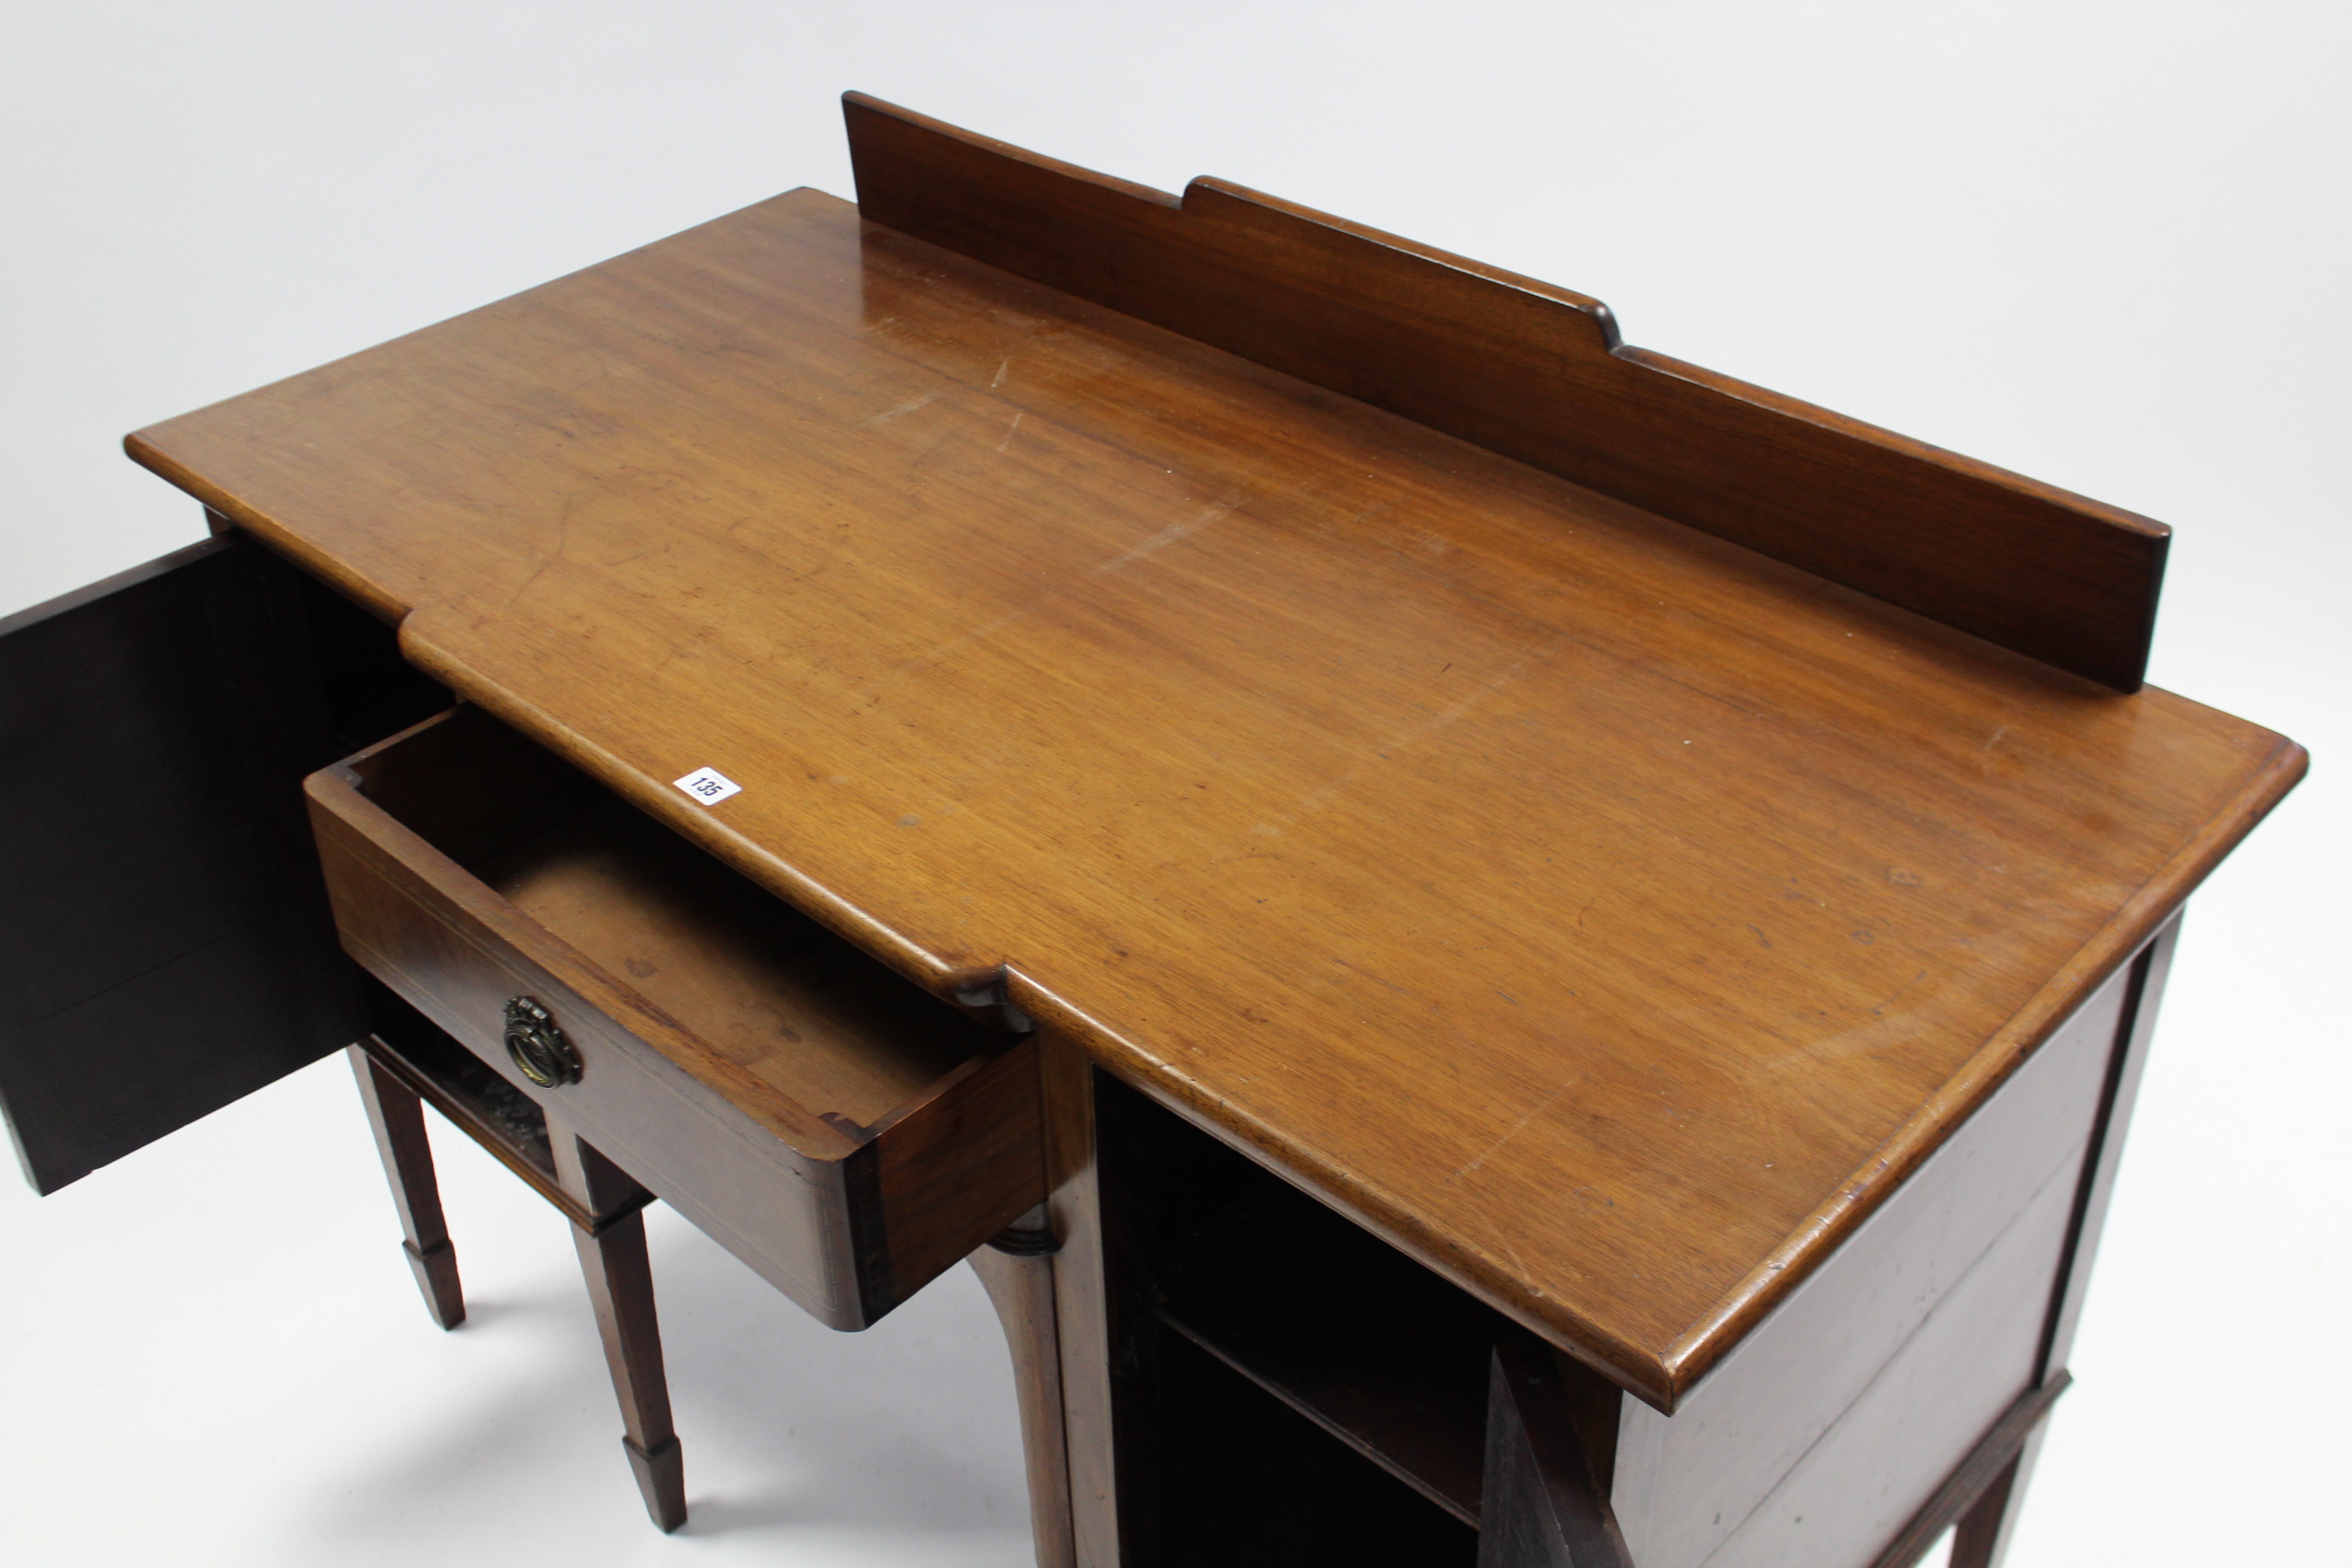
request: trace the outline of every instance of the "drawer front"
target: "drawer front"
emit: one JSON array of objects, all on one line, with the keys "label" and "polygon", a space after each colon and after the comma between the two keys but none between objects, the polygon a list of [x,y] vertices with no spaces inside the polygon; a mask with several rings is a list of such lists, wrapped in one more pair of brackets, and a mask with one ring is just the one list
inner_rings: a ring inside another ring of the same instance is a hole
[{"label": "drawer front", "polygon": [[[1042,1198],[1033,1050],[1026,1041],[971,1065],[924,1100],[864,1139],[831,1127],[771,1128],[650,1044],[677,1026],[330,773],[312,779],[312,817],[342,943],[356,960],[491,1067],[821,1321],[841,1330],[865,1327]],[[503,1045],[507,1003],[530,996],[551,1014],[581,1058],[578,1081],[550,1089],[530,1081]]]}]

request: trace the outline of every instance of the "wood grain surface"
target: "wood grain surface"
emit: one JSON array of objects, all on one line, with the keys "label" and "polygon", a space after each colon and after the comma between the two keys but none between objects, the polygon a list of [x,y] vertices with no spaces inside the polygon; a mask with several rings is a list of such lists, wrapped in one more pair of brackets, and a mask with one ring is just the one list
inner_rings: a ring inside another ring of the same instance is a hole
[{"label": "wood grain surface", "polygon": [[[370,352],[140,433],[133,456],[393,620],[413,662],[938,993],[1003,993],[1087,1051],[1661,1407],[1669,1407],[2124,959],[2301,774],[2302,752],[2276,735],[2153,688],[2127,697],[1382,409],[860,219],[848,203],[801,190]],[[742,786],[707,808],[669,782],[706,766]]]}]

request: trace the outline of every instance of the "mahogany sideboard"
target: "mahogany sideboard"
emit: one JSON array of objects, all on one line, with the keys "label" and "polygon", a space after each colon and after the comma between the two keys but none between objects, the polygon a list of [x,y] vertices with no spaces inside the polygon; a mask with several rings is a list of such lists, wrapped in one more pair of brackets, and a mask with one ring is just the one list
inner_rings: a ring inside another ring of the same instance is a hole
[{"label": "mahogany sideboard", "polygon": [[1013,1344],[1041,1563],[1900,1568],[1955,1525],[1967,1568],[1996,1561],[2065,1362],[2184,900],[2304,771],[2292,742],[2142,682],[2168,535],[2161,525],[1622,343],[1599,302],[1209,179],[1176,197],[1073,168],[849,94],[857,205],[803,188],[412,335],[131,436],[130,454],[210,510],[215,539],[0,624],[5,977],[0,1095],[31,1181],[51,1189],[395,1021],[468,1052],[830,1325],[860,1329],[969,1256]]}]

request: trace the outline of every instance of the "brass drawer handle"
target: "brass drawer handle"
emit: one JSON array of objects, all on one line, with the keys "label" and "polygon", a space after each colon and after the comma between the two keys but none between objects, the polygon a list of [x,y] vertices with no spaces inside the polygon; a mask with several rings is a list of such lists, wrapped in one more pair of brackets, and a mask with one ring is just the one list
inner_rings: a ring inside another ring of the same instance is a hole
[{"label": "brass drawer handle", "polygon": [[545,1008],[527,994],[510,997],[505,1005],[504,1044],[517,1068],[532,1082],[546,1089],[579,1082],[583,1066],[576,1050]]}]

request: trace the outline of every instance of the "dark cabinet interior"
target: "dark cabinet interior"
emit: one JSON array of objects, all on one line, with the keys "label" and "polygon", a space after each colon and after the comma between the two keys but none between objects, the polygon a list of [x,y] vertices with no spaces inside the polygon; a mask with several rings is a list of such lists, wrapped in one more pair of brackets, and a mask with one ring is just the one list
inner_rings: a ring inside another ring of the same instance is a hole
[{"label": "dark cabinet interior", "polygon": [[[1316,1563],[1436,1565],[1475,1562],[1491,1368],[1496,1344],[1526,1337],[1509,1321],[1252,1160],[1099,1072],[1096,1109],[1108,1229],[1126,1238],[1110,1256],[1119,1451],[1150,1456],[1121,1469],[1119,1504],[1124,1548],[1149,1568]],[[1580,1369],[1562,1368],[1571,1396],[1613,1404],[1616,1391]]]}]

